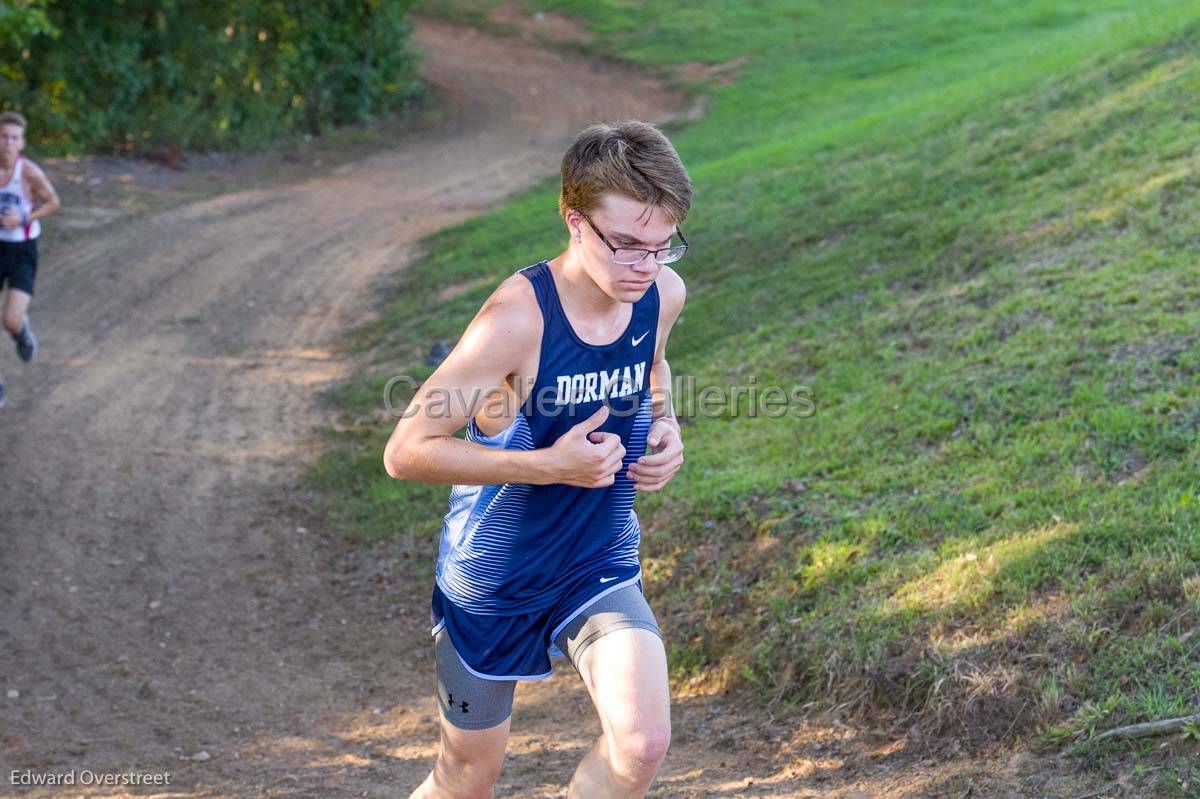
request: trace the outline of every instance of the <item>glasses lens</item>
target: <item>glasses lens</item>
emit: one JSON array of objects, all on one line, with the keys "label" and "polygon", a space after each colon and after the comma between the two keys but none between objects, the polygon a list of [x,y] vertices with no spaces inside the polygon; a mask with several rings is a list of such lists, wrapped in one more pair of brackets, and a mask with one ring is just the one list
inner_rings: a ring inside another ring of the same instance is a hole
[{"label": "glasses lens", "polygon": [[677,245],[665,251],[659,252],[656,256],[657,262],[661,264],[671,263],[680,260],[683,256],[687,249],[687,245]]},{"label": "glasses lens", "polygon": [[641,249],[622,249],[618,248],[613,254],[613,262],[620,264],[629,265],[639,263],[646,255],[646,251]]}]

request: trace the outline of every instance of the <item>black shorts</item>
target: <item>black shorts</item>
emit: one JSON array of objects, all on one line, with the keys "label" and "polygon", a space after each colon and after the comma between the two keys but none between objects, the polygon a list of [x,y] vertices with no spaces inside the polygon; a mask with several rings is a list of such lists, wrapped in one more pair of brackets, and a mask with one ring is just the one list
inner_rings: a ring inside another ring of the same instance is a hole
[{"label": "black shorts", "polygon": [[23,291],[30,295],[34,294],[34,285],[37,267],[37,238],[22,242],[0,241],[0,291],[7,284],[9,288]]}]

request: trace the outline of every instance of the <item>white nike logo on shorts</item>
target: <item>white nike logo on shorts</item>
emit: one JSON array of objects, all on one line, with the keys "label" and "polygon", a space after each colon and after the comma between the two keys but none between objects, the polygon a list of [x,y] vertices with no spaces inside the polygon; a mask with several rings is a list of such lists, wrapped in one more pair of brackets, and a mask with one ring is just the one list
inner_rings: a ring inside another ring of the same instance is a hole
[{"label": "white nike logo on shorts", "polygon": [[632,346],[636,346],[647,336],[649,331],[645,331],[640,337],[632,337],[631,342],[632,340]]},{"label": "white nike logo on shorts", "polygon": [[611,577],[603,578],[604,577],[600,578],[599,579],[601,583],[605,583],[618,579],[618,577]]}]

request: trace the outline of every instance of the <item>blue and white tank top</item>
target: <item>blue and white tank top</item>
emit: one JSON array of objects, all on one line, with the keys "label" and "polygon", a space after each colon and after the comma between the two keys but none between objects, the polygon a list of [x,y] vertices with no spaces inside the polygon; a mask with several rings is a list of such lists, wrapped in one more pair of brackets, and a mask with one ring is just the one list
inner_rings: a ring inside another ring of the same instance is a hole
[{"label": "blue and white tank top", "polygon": [[607,403],[610,415],[598,431],[619,434],[627,453],[612,486],[592,489],[561,484],[453,485],[440,541],[435,580],[444,595],[465,611],[485,615],[528,613],[551,607],[579,573],[596,567],[639,568],[640,525],[633,509],[635,489],[625,469],[645,453],[651,419],[650,370],[655,352],[660,298],[655,284],[635,303],[627,329],[614,341],[605,345],[590,345],[579,338],[564,314],[548,262],[543,261],[519,271],[533,284],[544,325],[536,382],[509,427],[494,436],[484,436],[472,418],[466,430],[467,440],[490,447],[529,450],[549,447],[563,434]]},{"label": "blue and white tank top", "polygon": [[[33,199],[25,189],[23,179],[24,157],[18,156],[8,181],[0,187],[0,215],[8,209],[15,210],[26,221],[34,209]],[[39,237],[41,229],[40,220],[32,220],[12,229],[0,227],[0,241],[21,242]]]}]

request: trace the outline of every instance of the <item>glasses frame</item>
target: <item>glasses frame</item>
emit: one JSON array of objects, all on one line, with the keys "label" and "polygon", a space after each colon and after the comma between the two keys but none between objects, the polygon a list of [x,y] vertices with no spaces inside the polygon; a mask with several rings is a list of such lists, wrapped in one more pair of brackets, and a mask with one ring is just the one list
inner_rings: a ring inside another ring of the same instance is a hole
[{"label": "glasses frame", "polygon": [[[671,261],[658,261],[657,252],[670,252],[678,247],[668,247],[655,250],[649,250],[644,248],[628,247],[614,247],[586,213],[580,212],[580,214],[611,252],[612,262],[621,265],[627,265],[631,266],[642,262],[647,255],[651,255],[655,263],[660,266],[665,264],[678,262],[685,255],[689,245],[681,229],[676,224],[675,233],[680,237],[682,250],[677,258]],[[642,257],[631,263],[616,262],[615,257],[618,250],[629,250],[643,252]]]}]

